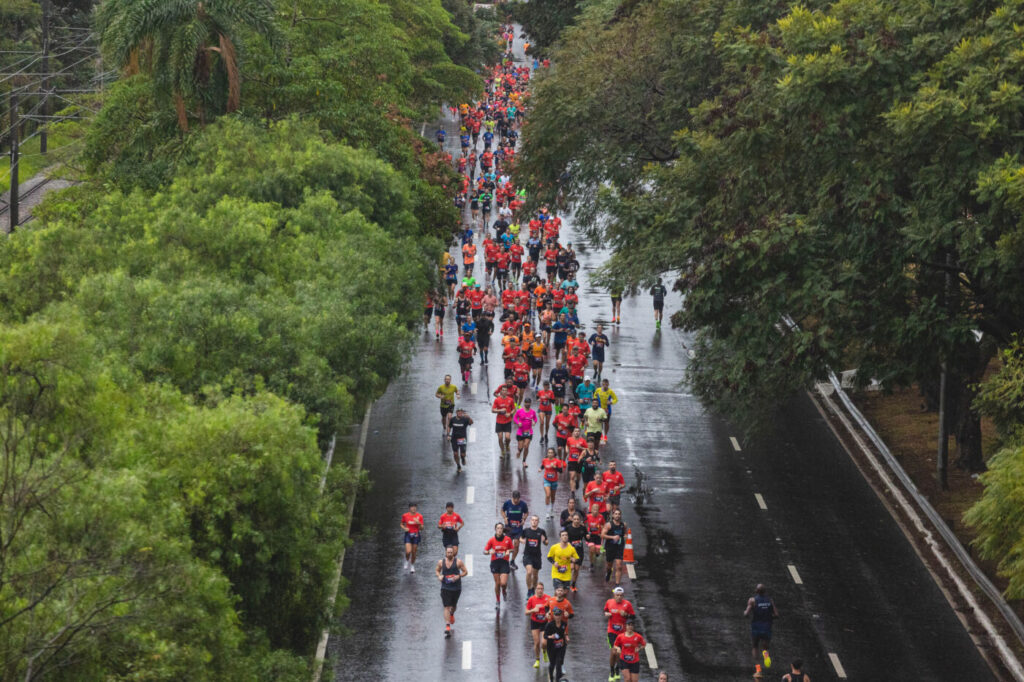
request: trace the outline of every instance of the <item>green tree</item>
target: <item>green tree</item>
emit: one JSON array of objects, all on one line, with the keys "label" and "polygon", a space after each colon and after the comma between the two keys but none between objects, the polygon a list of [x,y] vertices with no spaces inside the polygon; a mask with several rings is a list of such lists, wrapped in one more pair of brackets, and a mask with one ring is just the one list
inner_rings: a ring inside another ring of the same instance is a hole
[{"label": "green tree", "polygon": [[238,49],[244,34],[249,32],[275,42],[278,34],[274,18],[274,4],[269,0],[167,0],[160,2],[145,0],[104,0],[96,12],[97,27],[103,47],[112,61],[130,74],[143,68],[152,73],[158,99],[174,105],[179,125],[185,131],[188,127],[187,105],[195,106],[202,123],[211,114],[236,111],[240,105],[242,76],[239,65]]}]

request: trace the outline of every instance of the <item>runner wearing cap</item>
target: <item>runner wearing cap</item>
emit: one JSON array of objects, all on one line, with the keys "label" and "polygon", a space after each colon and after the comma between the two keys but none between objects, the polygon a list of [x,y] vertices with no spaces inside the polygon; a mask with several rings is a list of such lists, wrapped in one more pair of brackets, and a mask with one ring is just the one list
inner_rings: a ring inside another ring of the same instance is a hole
[{"label": "runner wearing cap", "polygon": [[551,610],[551,620],[545,625],[544,636],[549,662],[549,682],[556,682],[562,679],[564,658],[569,640],[567,632],[567,622],[563,609],[554,606]]},{"label": "runner wearing cap", "polygon": [[604,608],[604,615],[608,622],[607,629],[607,639],[610,652],[610,679],[614,679],[617,675],[617,662],[618,656],[615,649],[615,642],[619,635],[625,632],[627,619],[636,615],[633,605],[624,598],[624,589],[616,586],[613,590],[613,598],[606,601]]},{"label": "runner wearing cap", "polygon": [[625,631],[617,636],[614,643],[613,650],[618,658],[618,666],[622,673],[623,682],[637,682],[639,678],[640,661],[638,652],[646,646],[646,641],[644,637],[635,631],[635,618],[631,617],[626,619]]}]

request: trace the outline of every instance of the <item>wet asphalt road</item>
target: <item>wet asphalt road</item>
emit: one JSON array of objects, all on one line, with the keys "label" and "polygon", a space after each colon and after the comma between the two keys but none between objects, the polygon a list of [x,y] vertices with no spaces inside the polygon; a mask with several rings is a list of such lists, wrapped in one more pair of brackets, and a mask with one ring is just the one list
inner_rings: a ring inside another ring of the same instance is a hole
[{"label": "wet asphalt road", "polygon": [[[605,372],[620,399],[603,459],[614,458],[635,493],[641,477],[645,495],[623,500],[624,519],[634,532],[637,580],[625,580],[626,596],[636,606],[659,668],[676,680],[745,680],[752,675],[748,624],[741,615],[756,582],[765,582],[781,613],[774,630],[772,667],[765,679],[780,679],[792,658],[804,657],[806,671],[815,681],[839,678],[837,663],[851,680],[988,680],[994,678],[912,548],[808,400],[802,397],[783,407],[774,433],[752,443],[741,441],[725,420],[707,413],[682,384],[687,363],[686,338],[671,329],[655,330],[648,295],[623,301],[623,324],[605,328],[611,340]],[[488,560],[481,552],[513,487],[544,517],[539,443],[532,443],[528,471],[499,457],[488,400],[502,378],[500,347],[489,367],[476,366],[459,402],[474,420],[466,470],[457,475],[441,427],[434,391],[447,372],[458,378],[453,314],[448,313],[444,340],[425,332],[406,372],[374,406],[364,460],[374,488],[359,501],[344,569],[349,604],[329,643],[335,680],[488,680],[514,682],[547,679],[534,669],[528,625],[523,612],[526,595],[522,568],[510,578],[509,601],[496,613]],[[565,666],[568,680],[606,680],[609,673],[602,604],[611,594],[602,574],[583,571]],[[466,521],[459,557],[472,557],[472,574],[465,579],[453,638],[446,641],[434,564],[443,554],[436,522],[448,500]],[[588,333],[611,316],[608,296],[589,285],[590,273],[607,255],[572,236],[571,219],[562,239],[575,241],[583,267],[580,315]],[[400,517],[412,499],[427,520],[415,575],[404,571]],[[556,510],[566,508],[567,484],[558,489]],[[646,656],[640,679],[657,679]],[[551,537],[557,537],[555,521],[541,521]],[[679,307],[679,298],[669,298],[667,312]],[[547,562],[541,578],[550,585]]]}]

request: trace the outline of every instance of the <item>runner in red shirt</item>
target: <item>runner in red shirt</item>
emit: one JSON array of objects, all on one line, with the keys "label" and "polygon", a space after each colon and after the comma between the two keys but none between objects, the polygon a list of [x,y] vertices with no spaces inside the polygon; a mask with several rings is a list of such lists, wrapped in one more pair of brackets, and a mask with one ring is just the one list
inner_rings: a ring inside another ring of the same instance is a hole
[{"label": "runner in red shirt", "polygon": [[613,598],[606,601],[604,608],[604,614],[608,622],[607,630],[608,642],[610,650],[610,665],[612,677],[616,674],[616,663],[618,656],[615,649],[615,641],[626,629],[627,620],[636,615],[632,604],[624,598],[624,589],[616,586],[613,591]]},{"label": "runner in red shirt", "polygon": [[553,391],[551,390],[549,381],[543,381],[543,388],[536,393],[538,404],[538,411],[540,419],[541,443],[548,443],[548,433],[552,416],[555,397]]},{"label": "runner in red shirt", "polygon": [[420,542],[420,531],[424,524],[424,519],[422,515],[417,512],[417,503],[409,503],[409,511],[402,515],[400,525],[404,532],[405,568],[409,569],[412,574],[416,571],[414,567]]},{"label": "runner in red shirt", "polygon": [[577,419],[570,414],[565,409],[553,418],[556,431],[556,441],[557,451],[564,460],[566,456],[566,448],[567,440],[570,436],[577,425]]},{"label": "runner in red shirt", "polygon": [[517,390],[515,403],[521,403],[523,399],[529,381],[531,369],[524,356],[520,353],[517,357],[515,362],[512,366],[514,384]]},{"label": "runner in red shirt", "polygon": [[457,345],[457,349],[459,356],[459,364],[464,384],[468,384],[473,364],[473,358],[476,351],[476,345],[472,340],[471,335],[467,333],[464,337],[460,338]]},{"label": "runner in red shirt", "polygon": [[623,673],[622,678],[624,682],[638,682],[640,665],[639,651],[647,645],[644,637],[635,631],[635,618],[628,617],[625,624],[625,631],[617,636],[614,642],[613,650],[617,657],[619,670]]},{"label": "runner in red shirt", "polygon": [[567,467],[569,474],[569,481],[570,487],[574,494],[579,488],[581,467],[580,462],[580,458],[582,451],[587,447],[587,441],[582,436],[581,430],[578,427],[573,429],[572,436],[566,441],[567,461]]},{"label": "runner in red shirt", "polygon": [[544,253],[546,268],[546,275],[548,280],[553,282],[557,271],[557,262],[558,250],[554,246],[550,246]]},{"label": "runner in red shirt", "polygon": [[548,519],[553,518],[553,509],[559,478],[565,466],[563,460],[559,459],[554,448],[548,448],[547,453],[541,464],[539,471],[542,471],[544,475],[544,481],[545,503],[549,506]]},{"label": "runner in red shirt", "polygon": [[499,610],[502,596],[507,602],[507,586],[510,570],[509,558],[511,557],[514,545],[512,538],[505,534],[503,523],[496,523],[494,535],[485,544],[484,555],[490,555],[490,570],[493,576],[496,601],[495,609]]},{"label": "runner in red shirt", "polygon": [[607,470],[601,476],[603,482],[608,492],[608,503],[611,513],[620,508],[619,507],[621,492],[624,487],[625,483],[622,473],[617,471],[616,461],[610,459]]},{"label": "runner in red shirt", "polygon": [[522,267],[524,250],[523,246],[517,241],[513,241],[509,247],[510,263],[511,275],[513,281],[518,281],[522,271]]},{"label": "runner in red shirt", "polygon": [[529,597],[526,604],[525,612],[529,619],[530,628],[533,644],[535,659],[534,668],[539,668],[543,644],[541,637],[547,622],[547,614],[551,597],[545,594],[543,583],[537,582],[533,596]]},{"label": "runner in red shirt", "polygon": [[470,301],[471,307],[471,313],[474,321],[482,314],[483,306],[483,301],[485,294],[480,288],[479,284],[467,293],[467,297]]},{"label": "runner in red shirt", "polygon": [[601,549],[602,540],[601,535],[605,522],[604,516],[598,510],[598,504],[592,504],[589,508],[589,512],[586,517],[585,522],[587,533],[587,544],[589,549],[590,559],[590,570],[593,571],[596,561]]},{"label": "runner in red shirt", "polygon": [[495,432],[497,436],[502,455],[509,456],[512,424],[512,418],[515,408],[515,401],[507,393],[503,385],[500,390],[502,394],[494,400],[492,407],[492,413],[496,414],[495,423]]},{"label": "runner in red shirt", "polygon": [[442,531],[442,544],[445,548],[452,547],[457,555],[459,543],[458,532],[466,525],[460,515],[454,512],[454,506],[453,502],[447,502],[445,513],[440,516],[437,526]]},{"label": "runner in red shirt", "polygon": [[589,482],[586,486],[584,491],[583,498],[587,503],[588,507],[595,504],[598,506],[598,512],[607,518],[607,488],[602,480],[595,479]]},{"label": "runner in red shirt", "polygon": [[576,386],[583,381],[585,371],[587,364],[587,360],[586,356],[579,352],[578,348],[574,348],[572,353],[568,355],[567,361],[567,365],[572,383],[574,394]]}]

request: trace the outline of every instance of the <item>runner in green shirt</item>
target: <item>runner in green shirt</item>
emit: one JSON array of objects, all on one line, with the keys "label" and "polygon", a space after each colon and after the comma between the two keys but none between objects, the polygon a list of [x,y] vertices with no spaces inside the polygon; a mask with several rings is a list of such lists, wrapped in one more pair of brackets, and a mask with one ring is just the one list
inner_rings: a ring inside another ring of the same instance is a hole
[{"label": "runner in green shirt", "polygon": [[454,410],[455,402],[455,398],[459,396],[459,392],[457,387],[451,383],[452,379],[451,375],[444,376],[444,383],[440,385],[435,393],[435,397],[440,398],[440,411],[443,428],[442,437],[448,438],[450,434],[450,420]]}]

